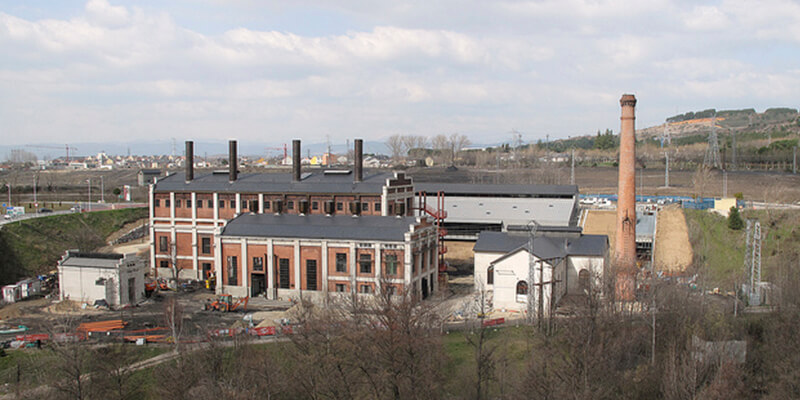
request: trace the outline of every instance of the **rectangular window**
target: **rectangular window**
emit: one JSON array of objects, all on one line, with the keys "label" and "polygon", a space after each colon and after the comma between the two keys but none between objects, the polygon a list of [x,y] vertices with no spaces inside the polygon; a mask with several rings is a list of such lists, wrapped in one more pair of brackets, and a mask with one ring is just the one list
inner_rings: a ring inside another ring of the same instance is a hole
[{"label": "rectangular window", "polygon": [[336,253],[336,272],[341,273],[347,273],[347,254],[345,253]]},{"label": "rectangular window", "polygon": [[236,207],[236,201],[234,200],[230,200],[229,204],[231,209],[235,209]]},{"label": "rectangular window", "polygon": [[289,258],[279,258],[279,287],[283,289],[290,289],[289,264]]},{"label": "rectangular window", "polygon": [[242,204],[241,206],[243,211],[248,210],[248,205],[249,201],[247,200],[242,200],[241,203]]},{"label": "rectangular window", "polygon": [[372,286],[370,285],[366,285],[366,284],[360,286],[360,293],[367,294],[372,293]]},{"label": "rectangular window", "polygon": [[263,271],[263,258],[261,257],[253,257],[253,271]]},{"label": "rectangular window", "polygon": [[342,211],[343,209],[343,204],[342,202],[338,202],[337,201],[336,206],[337,211]]},{"label": "rectangular window", "polygon": [[168,237],[164,236],[160,236],[159,239],[159,252],[168,252]]},{"label": "rectangular window", "polygon": [[395,295],[396,293],[396,287],[392,285],[387,285],[385,288],[386,293],[389,295]]},{"label": "rectangular window", "polygon": [[165,199],[165,207],[168,208],[170,207],[170,201],[169,199]]},{"label": "rectangular window", "polygon": [[219,209],[221,209],[225,208],[225,201],[223,200],[219,200]]},{"label": "rectangular window", "polygon": [[154,202],[154,207],[160,207],[160,199],[155,199]]},{"label": "rectangular window", "polygon": [[397,270],[397,255],[393,254],[387,254],[385,257],[385,272],[387,276],[396,276],[398,271]]},{"label": "rectangular window", "polygon": [[288,201],[287,205],[287,209],[289,210],[293,210],[294,208],[294,201]]},{"label": "rectangular window", "polygon": [[207,207],[209,208],[213,208],[213,200],[207,200]]},{"label": "rectangular window", "polygon": [[318,210],[319,206],[319,205],[317,201],[313,201],[312,204],[312,210]]},{"label": "rectangular window", "polygon": [[335,283],[335,291],[338,292],[345,292],[346,290],[346,286],[345,284],[341,284],[337,283],[336,285]]},{"label": "rectangular window", "polygon": [[368,203],[364,202],[362,203],[361,204],[361,211],[364,212],[368,211]]},{"label": "rectangular window", "polygon": [[203,208],[203,202],[202,200],[198,200],[197,203],[197,208]]},{"label": "rectangular window", "polygon": [[228,256],[227,259],[228,281],[228,285],[238,285],[238,263],[237,256]]},{"label": "rectangular window", "polygon": [[271,202],[265,199],[264,204],[264,208],[265,210],[269,210],[271,206]]},{"label": "rectangular window", "polygon": [[201,240],[201,252],[204,254],[210,254],[211,252],[211,238],[209,237],[202,237]]},{"label": "rectangular window", "polygon": [[186,202],[186,207],[188,208],[192,208],[192,203],[191,199],[187,199]]},{"label": "rectangular window", "polygon": [[380,212],[381,210],[381,204],[380,202],[376,202],[375,204],[374,202],[374,208],[373,208],[375,212]]},{"label": "rectangular window", "polygon": [[169,268],[169,262],[165,260],[161,260],[159,263],[159,267],[163,269]]},{"label": "rectangular window", "polygon": [[317,290],[317,260],[310,259],[306,261],[306,281],[307,290]]},{"label": "rectangular window", "polygon": [[182,207],[181,206],[181,199],[176,199],[175,203],[175,207],[178,208]]},{"label": "rectangular window", "polygon": [[359,267],[360,273],[367,274],[372,273],[372,258],[371,254],[364,253],[359,255]]}]

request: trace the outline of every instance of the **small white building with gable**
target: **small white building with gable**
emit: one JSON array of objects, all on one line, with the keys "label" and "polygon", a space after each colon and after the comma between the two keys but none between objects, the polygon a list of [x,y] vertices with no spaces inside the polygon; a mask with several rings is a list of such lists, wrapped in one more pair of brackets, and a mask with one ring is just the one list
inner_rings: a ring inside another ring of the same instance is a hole
[{"label": "small white building with gable", "polygon": [[[528,232],[481,232],[473,249],[475,270],[474,274],[475,290],[484,291],[492,309],[525,312],[528,308],[529,296],[533,296],[533,310],[538,310],[540,301],[545,314],[566,295],[578,295],[586,293],[591,286],[599,288],[608,256],[608,240],[606,235],[583,235],[579,228],[564,227],[545,228],[535,235],[532,251]],[[531,274],[531,254],[533,254],[533,269]]]},{"label": "small white building with gable", "polygon": [[69,249],[58,263],[58,272],[61,300],[67,299],[79,302],[93,304],[99,300],[105,300],[109,306],[120,306],[139,303],[144,297],[145,293],[144,283],[146,266],[144,261],[133,254],[125,254],[87,253]]}]

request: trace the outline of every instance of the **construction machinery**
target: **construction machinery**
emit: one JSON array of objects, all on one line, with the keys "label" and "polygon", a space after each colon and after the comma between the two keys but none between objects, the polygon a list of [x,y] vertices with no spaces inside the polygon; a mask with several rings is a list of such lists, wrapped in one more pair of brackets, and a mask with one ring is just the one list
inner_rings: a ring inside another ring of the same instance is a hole
[{"label": "construction machinery", "polygon": [[242,311],[246,311],[250,296],[241,298],[234,302],[234,298],[229,294],[221,294],[212,302],[205,304],[205,310],[211,311],[232,312],[241,308]]},{"label": "construction machinery", "polygon": [[204,279],[205,288],[209,290],[215,290],[216,288],[216,276],[214,272],[209,272],[205,280]]}]

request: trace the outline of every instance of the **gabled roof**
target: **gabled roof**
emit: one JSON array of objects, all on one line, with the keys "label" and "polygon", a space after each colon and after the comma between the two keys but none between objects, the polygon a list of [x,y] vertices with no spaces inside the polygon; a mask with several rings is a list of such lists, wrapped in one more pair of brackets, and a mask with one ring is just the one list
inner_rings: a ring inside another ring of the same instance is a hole
[{"label": "gabled roof", "polygon": [[404,241],[406,233],[411,231],[411,227],[417,223],[416,217],[362,216],[336,215],[328,216],[324,215],[266,214],[242,214],[229,222],[222,231],[222,237],[264,237],[310,239],[340,239],[355,240]]},{"label": "gabled roof", "polygon": [[[545,234],[535,236],[533,247],[533,254],[539,259],[552,259],[570,256],[604,256],[608,248],[608,240],[606,235],[580,235],[579,237],[549,236]],[[507,232],[481,232],[473,249],[476,252],[504,253],[505,254],[491,263],[496,263],[520,251],[530,251],[528,236],[511,234]]]},{"label": "gabled roof", "polygon": [[294,182],[291,173],[255,173],[239,174],[237,180],[231,183],[227,171],[223,173],[214,172],[198,175],[189,183],[185,183],[185,173],[176,173],[160,179],[154,187],[154,192],[213,192],[228,193],[261,192],[288,193],[346,193],[381,194],[387,179],[394,178],[393,174],[387,173],[365,173],[361,182],[355,183],[351,174],[325,174],[321,171],[303,174],[303,178],[298,182]]}]

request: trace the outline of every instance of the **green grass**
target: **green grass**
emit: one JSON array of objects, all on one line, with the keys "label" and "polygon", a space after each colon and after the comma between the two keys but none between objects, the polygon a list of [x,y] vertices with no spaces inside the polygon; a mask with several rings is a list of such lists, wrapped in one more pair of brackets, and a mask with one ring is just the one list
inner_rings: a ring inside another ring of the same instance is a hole
[{"label": "green grass", "polygon": [[69,249],[78,249],[90,252],[106,244],[105,240],[109,235],[128,223],[147,217],[149,211],[145,208],[135,208],[97,212],[50,216],[20,221],[4,225],[0,231],[0,284],[12,283],[23,277],[47,272],[55,268],[57,260]]},{"label": "green grass", "polygon": [[[730,290],[736,282],[741,283],[745,276],[744,265],[745,239],[745,229],[734,231],[728,228],[726,218],[706,211],[694,210],[685,210],[690,238],[695,256],[695,262],[705,279],[705,286],[709,288],[718,287]],[[797,260],[800,253],[800,211],[785,211],[747,210],[742,213],[743,219],[758,219],[762,227],[762,279],[767,280],[776,280],[779,269],[792,260]]]}]

